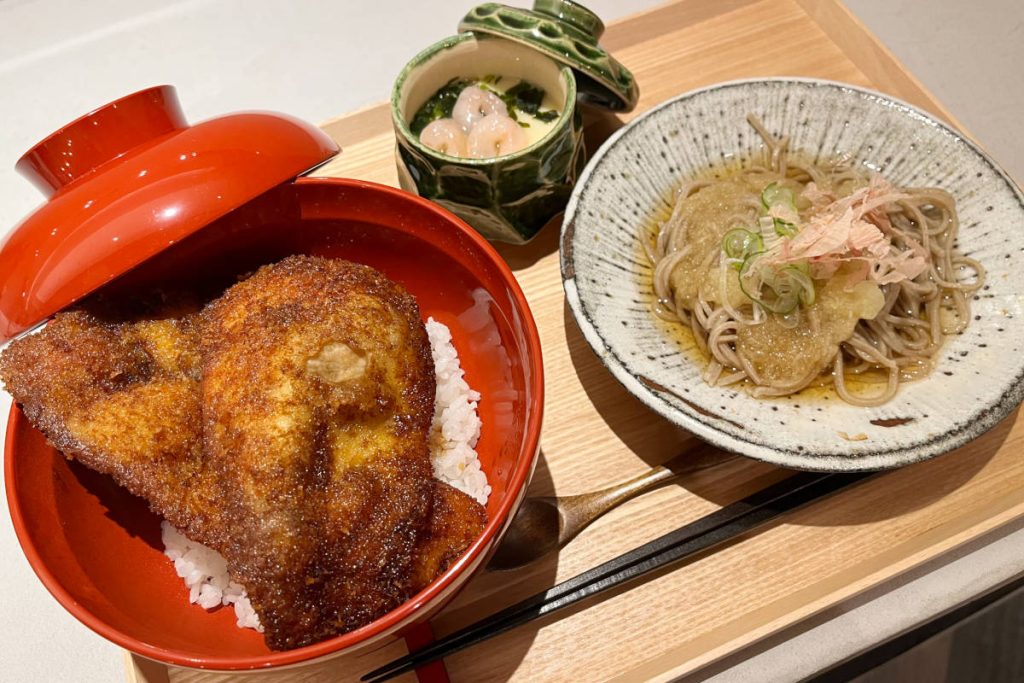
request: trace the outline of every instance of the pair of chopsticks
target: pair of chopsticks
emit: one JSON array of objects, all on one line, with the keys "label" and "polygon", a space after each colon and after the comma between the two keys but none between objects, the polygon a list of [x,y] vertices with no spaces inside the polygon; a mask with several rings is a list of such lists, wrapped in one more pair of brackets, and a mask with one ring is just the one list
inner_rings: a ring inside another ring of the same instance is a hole
[{"label": "pair of chopsticks", "polygon": [[874,473],[839,474],[799,473],[634,549],[481,620],[365,675],[360,680],[372,683],[380,683],[500,634],[525,623],[545,616],[600,593],[629,584],[650,573],[670,567],[703,551],[741,536],[796,508],[825,497],[864,479]]}]

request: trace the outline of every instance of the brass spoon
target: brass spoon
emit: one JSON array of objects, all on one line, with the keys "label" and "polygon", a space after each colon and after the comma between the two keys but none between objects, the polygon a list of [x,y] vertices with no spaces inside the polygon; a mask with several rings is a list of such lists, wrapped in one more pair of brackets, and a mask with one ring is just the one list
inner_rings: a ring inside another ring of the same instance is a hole
[{"label": "brass spoon", "polygon": [[563,547],[596,519],[624,502],[664,484],[678,477],[730,461],[738,457],[702,443],[675,457],[671,460],[629,480],[590,493],[558,497],[550,496],[525,498],[500,545],[487,566],[492,570],[508,570],[526,565],[556,549]]}]

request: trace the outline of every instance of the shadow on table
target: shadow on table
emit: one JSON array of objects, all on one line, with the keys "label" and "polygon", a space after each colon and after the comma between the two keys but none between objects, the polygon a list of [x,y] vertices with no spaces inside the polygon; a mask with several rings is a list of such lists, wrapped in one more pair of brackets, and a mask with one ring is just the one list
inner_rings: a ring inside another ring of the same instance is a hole
[{"label": "shadow on table", "polygon": [[527,243],[521,245],[496,242],[491,243],[512,270],[516,272],[528,268],[544,257],[558,251],[561,225],[563,214],[559,213],[546,223],[544,227]]},{"label": "shadow on table", "polygon": [[[956,490],[978,472],[1004,443],[1016,418],[1016,412],[973,443],[970,449],[959,449],[941,457],[891,472],[882,473],[876,478],[864,481],[841,493],[838,499],[825,507],[812,505],[682,561],[656,570],[631,583],[622,584],[551,615],[538,619],[495,638],[489,647],[503,654],[485,663],[471,649],[449,658],[457,677],[472,673],[466,680],[474,680],[485,673],[490,680],[506,680],[511,676],[542,628],[558,620],[570,617],[599,603],[624,593],[640,583],[646,583],[727,547],[743,542],[751,536],[782,524],[819,525],[850,525],[882,520],[918,509]],[[480,581],[492,581],[495,593],[501,591],[501,600],[489,605],[490,609],[460,623],[461,626],[549,587],[554,583],[558,554],[553,554],[517,572],[499,573],[483,577]],[[537,490],[531,490],[530,495],[551,495],[553,488],[545,465]],[[685,478],[678,484],[695,492],[703,487]],[[742,461],[743,466],[768,467],[761,463]],[[774,473],[787,477],[788,471],[774,467]],[[926,489],[921,488],[922,477],[933,484]],[[524,577],[519,582],[505,578]],[[921,473],[930,467],[927,475]]]},{"label": "shadow on table", "polygon": [[[898,516],[926,506],[956,490],[973,477],[994,456],[1009,434],[1017,415],[1015,410],[1009,417],[967,446],[930,460],[883,473],[842,494],[841,500],[812,515],[799,513],[800,523],[818,526],[828,526],[863,523]],[[575,370],[590,400],[603,419],[629,449],[651,466],[661,464],[696,444],[696,437],[672,424],[649,409],[622,386],[593,351],[581,332],[569,307],[565,303],[563,312],[566,340]],[[742,457],[693,474],[687,474],[672,482],[699,497],[724,506],[791,475],[792,470]],[[637,473],[624,472],[622,480]]]},{"label": "shadow on table", "polygon": [[[826,506],[811,505],[669,567],[660,568],[638,580],[645,583],[780,524],[831,526],[870,523],[912,512],[952,493],[979,472],[1005,442],[1016,419],[1017,411],[970,445],[943,456],[894,471],[881,473],[842,492]],[[489,647],[503,654],[485,663],[472,649],[449,658],[452,672],[469,680],[485,675],[491,680],[506,680],[514,673],[539,632],[544,627],[630,590],[636,583],[619,586],[549,616],[534,621],[495,638]],[[478,600],[473,614],[461,610],[456,628],[465,625],[554,585],[559,554],[553,553],[515,572],[487,573],[476,579],[494,600]],[[677,484],[695,494],[725,504],[792,474],[789,470],[742,458],[679,480]],[[599,376],[594,369],[604,370],[599,360],[591,353],[570,319],[566,325],[573,361],[596,408],[628,446],[634,427],[621,421],[621,413],[631,411],[630,400],[637,401],[623,389],[605,384],[614,378]],[[554,487],[546,461],[542,457],[528,495],[545,496],[554,494]],[[737,487],[722,482],[742,478],[750,491],[737,493]],[[640,421],[656,429],[663,420],[652,413]]]},{"label": "shadow on table", "polygon": [[[647,582],[781,524],[820,526],[854,525],[883,520],[918,510],[951,493],[975,476],[1004,444],[1017,417],[1016,412],[970,445],[935,459],[878,475],[838,494],[827,505],[813,504],[673,565],[653,571],[638,581]],[[570,313],[566,311],[565,328],[571,359],[590,400],[615,434],[644,461],[653,466],[677,453],[664,442],[693,443],[693,437],[654,414],[618,384],[585,342]],[[440,637],[551,587],[556,581],[560,554],[556,551],[517,571],[482,573],[472,580],[471,601],[457,602],[437,618],[435,628]],[[631,589],[636,583],[626,583],[544,618],[537,619],[492,639],[487,646],[490,652],[501,654],[484,657],[472,648],[447,658],[450,673],[456,679],[508,680],[517,670],[542,628]],[[696,495],[723,505],[793,474],[788,470],[742,457],[677,480],[675,484]],[[528,496],[551,496],[556,492],[548,464],[541,453]]]},{"label": "shadow on table", "polygon": [[696,437],[657,415],[632,394],[615,378],[589,345],[579,328],[568,304],[563,299],[563,319],[568,350],[576,373],[589,399],[603,420],[629,450],[651,467],[661,464],[697,443]]},{"label": "shadow on table", "polygon": [[[514,272],[531,266],[543,257],[558,251],[563,214],[559,213],[546,223],[529,243],[522,245],[517,245],[494,242],[493,245]],[[616,131],[625,124],[616,114],[603,109],[582,105],[584,125],[584,142],[588,159],[592,158],[601,145]]]},{"label": "shadow on table", "polygon": [[929,460],[882,473],[841,494],[838,500],[819,510],[809,510],[795,513],[793,522],[813,526],[837,526],[867,523],[896,517],[925,507],[954,492],[977,475],[996,454],[1008,437],[1018,416],[1018,410],[1014,410],[1010,415],[984,434],[965,446]]},{"label": "shadow on table", "polygon": [[[566,341],[574,368],[589,399],[603,420],[629,450],[651,467],[664,464],[700,444],[696,436],[663,418],[650,409],[618,382],[587,342],[578,326],[569,306],[565,302],[563,312]],[[787,470],[750,459],[740,458],[726,461],[719,465],[683,476],[669,484],[684,487],[695,495],[720,505],[725,505],[785,477]],[[671,468],[686,467],[685,456],[670,464]],[[623,472],[623,480],[639,472]]]}]

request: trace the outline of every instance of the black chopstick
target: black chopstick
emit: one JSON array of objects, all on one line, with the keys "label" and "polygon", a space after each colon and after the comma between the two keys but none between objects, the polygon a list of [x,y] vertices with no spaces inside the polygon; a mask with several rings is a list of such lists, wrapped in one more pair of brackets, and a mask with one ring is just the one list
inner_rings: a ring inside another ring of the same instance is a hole
[{"label": "black chopstick", "polygon": [[395,660],[363,676],[361,680],[376,683],[390,679],[533,620],[615,587],[622,586],[656,570],[667,567],[704,550],[742,535],[789,511],[835,492],[867,477],[873,473],[843,474],[799,473],[671,532],[453,633],[417,651]]}]

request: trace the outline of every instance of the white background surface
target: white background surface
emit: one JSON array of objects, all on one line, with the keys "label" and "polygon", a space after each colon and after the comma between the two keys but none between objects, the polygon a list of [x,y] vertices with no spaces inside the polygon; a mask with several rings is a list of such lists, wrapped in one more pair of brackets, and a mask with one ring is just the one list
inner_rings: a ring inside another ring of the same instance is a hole
[{"label": "white background surface", "polygon": [[[450,34],[474,0],[352,2],[344,0],[273,2],[269,0],[89,0],[0,0],[0,236],[42,199],[31,186],[13,172],[13,163],[36,141],[86,111],[142,87],[162,83],[176,84],[187,116],[193,121],[238,109],[275,109],[317,122],[386,98],[393,78],[407,59],[429,44]],[[1018,0],[986,0],[982,2],[849,0],[853,10],[938,97],[1017,179],[1024,178],[1024,139],[1018,124],[1024,104],[1024,5]],[[0,511],[0,643],[0,681],[73,681],[86,683],[124,680],[120,651],[71,618],[36,581],[17,544],[4,502]],[[648,0],[586,0],[606,21],[659,3]],[[1024,544],[1014,536],[1003,543],[993,562],[1024,558]],[[961,589],[981,587],[979,576],[960,573]],[[785,678],[785,657],[771,660],[775,678]],[[9,401],[0,395],[0,417],[8,413]],[[956,584],[948,579],[943,592],[956,596]]]}]

